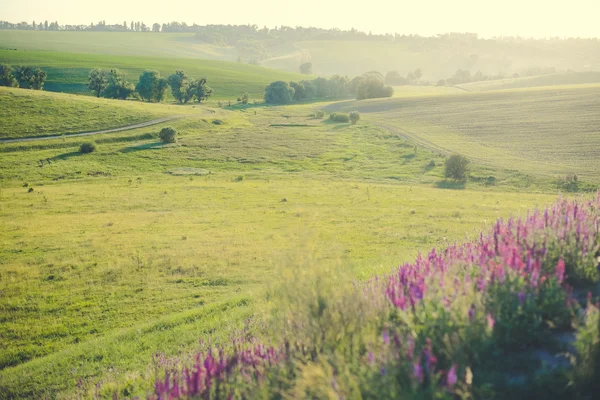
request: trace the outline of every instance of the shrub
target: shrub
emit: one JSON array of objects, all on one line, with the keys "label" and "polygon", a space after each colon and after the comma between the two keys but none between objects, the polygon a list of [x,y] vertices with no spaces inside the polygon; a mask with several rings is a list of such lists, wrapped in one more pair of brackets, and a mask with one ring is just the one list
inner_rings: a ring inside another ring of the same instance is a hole
[{"label": "shrub", "polygon": [[348,114],[340,113],[332,113],[331,115],[330,113],[329,119],[334,122],[344,123],[348,123],[350,120],[350,118]]},{"label": "shrub", "polygon": [[360,119],[360,113],[357,111],[353,111],[349,113],[349,118],[352,123],[352,124],[356,124]]},{"label": "shrub", "polygon": [[321,110],[320,110],[316,113],[315,113],[314,117],[320,119],[321,119],[325,117],[325,111]]},{"label": "shrub", "polygon": [[177,132],[174,128],[168,127],[166,127],[161,129],[159,136],[160,140],[164,143],[172,143],[176,141],[177,137]]},{"label": "shrub", "polygon": [[239,101],[243,104],[248,104],[250,95],[249,94],[248,92],[244,92],[240,97]]},{"label": "shrub", "polygon": [[80,152],[85,154],[95,152],[97,148],[94,142],[85,142],[80,145]]},{"label": "shrub", "polygon": [[450,178],[457,182],[462,182],[466,181],[469,168],[470,161],[464,156],[458,154],[454,154],[447,159],[445,163],[445,178]]}]

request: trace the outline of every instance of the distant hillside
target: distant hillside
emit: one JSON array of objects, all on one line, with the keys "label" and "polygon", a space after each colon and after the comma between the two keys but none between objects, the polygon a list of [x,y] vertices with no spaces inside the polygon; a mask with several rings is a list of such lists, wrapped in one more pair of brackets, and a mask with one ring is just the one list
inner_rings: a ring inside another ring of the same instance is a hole
[{"label": "distant hillside", "polygon": [[491,81],[474,82],[460,85],[457,87],[470,91],[481,91],[509,89],[563,85],[586,84],[600,83],[600,72],[590,71],[588,72],[574,72],[539,76],[507,79]]},{"label": "distant hillside", "polygon": [[543,69],[585,71],[600,70],[600,42],[596,39],[556,39],[540,40],[517,38],[482,39],[473,34],[448,34],[431,37],[412,35],[369,35],[359,31],[321,30],[314,28],[297,28],[261,29],[252,25],[236,26],[209,25],[205,26],[167,27],[167,32],[128,32],[0,30],[0,48],[9,49],[116,55],[191,58],[259,63],[266,67],[291,72],[298,72],[300,63],[312,61],[314,75],[328,75],[339,74],[353,76],[374,70],[384,73],[396,69],[402,76],[420,67],[424,79],[432,82],[449,78],[459,69],[470,71],[474,75],[479,71],[485,75],[537,75],[529,71]]},{"label": "distant hillside", "polygon": [[0,50],[0,61],[14,65],[29,65],[42,67],[49,74],[44,88],[49,91],[89,94],[86,84],[89,71],[94,68],[102,68],[106,69],[117,68],[126,73],[130,82],[135,83],[144,70],[157,70],[165,77],[173,73],[177,70],[183,70],[190,76],[196,78],[205,76],[208,80],[208,84],[215,90],[214,99],[235,99],[242,93],[246,92],[250,93],[251,98],[262,99],[265,86],[274,80],[283,80],[287,81],[306,79],[305,75],[276,71],[258,66],[232,62],[183,58],[131,56],[53,52]]}]

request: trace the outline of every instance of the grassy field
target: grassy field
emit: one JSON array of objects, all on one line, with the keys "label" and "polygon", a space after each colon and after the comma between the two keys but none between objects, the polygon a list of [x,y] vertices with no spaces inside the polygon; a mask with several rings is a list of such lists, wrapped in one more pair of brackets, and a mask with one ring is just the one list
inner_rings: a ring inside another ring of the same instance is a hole
[{"label": "grassy field", "polygon": [[563,178],[568,174],[576,174],[583,179],[596,184],[600,181],[600,169],[592,167],[600,156],[600,86],[596,85],[571,86],[538,88],[432,97],[343,102],[329,106],[330,110],[358,110],[365,114],[365,118],[432,149],[446,153],[458,152],[483,165],[515,170],[532,175]]},{"label": "grassy field", "polygon": [[527,207],[548,202],[555,196],[455,191],[348,181],[276,177],[250,178],[235,183],[233,174],[220,174],[206,178],[147,176],[132,182],[127,178],[101,178],[75,184],[71,182],[39,187],[31,194],[22,188],[3,189],[0,216],[3,222],[1,300],[2,325],[0,339],[4,350],[0,375],[3,398],[41,395],[73,390],[78,377],[97,379],[108,372],[121,374],[146,367],[155,351],[175,354],[195,347],[199,336],[226,331],[228,325],[248,316],[277,265],[293,262],[295,252],[309,251],[322,254],[317,263],[341,262],[363,276],[386,270],[416,254],[417,249],[439,245],[448,240],[461,240],[497,217],[524,213]]},{"label": "grassy field", "polygon": [[[338,124],[310,117],[320,105],[303,105],[288,107],[253,107],[216,110],[215,114],[194,116],[168,123],[179,131],[178,144],[161,145],[156,136],[162,125],[95,137],[99,151],[84,155],[78,152],[80,137],[0,145],[0,236],[0,344],[4,350],[0,358],[0,398],[47,397],[73,392],[78,379],[93,381],[146,369],[156,351],[174,355],[196,347],[200,336],[226,341],[228,330],[253,314],[279,265],[295,265],[299,253],[319,254],[318,264],[341,263],[359,278],[367,278],[415,255],[418,250],[469,237],[499,216],[521,215],[530,207],[547,203],[557,197],[543,179],[476,164],[474,174],[498,176],[497,187],[484,191],[478,183],[469,183],[469,190],[443,190],[442,157],[376,125],[370,115],[356,125]],[[47,121],[48,126],[67,126],[70,116],[56,112]],[[79,97],[49,94],[64,102],[80,102]],[[407,101],[420,101],[407,92]],[[522,190],[547,192],[532,195]],[[42,99],[48,94],[33,92]]]},{"label": "grassy field", "polygon": [[299,80],[306,79],[306,75],[271,70],[263,67],[233,62],[184,58],[112,55],[74,53],[41,51],[22,51],[0,50],[0,62],[16,65],[29,65],[41,67],[49,74],[44,89],[51,91],[87,94],[91,94],[87,88],[87,78],[90,70],[94,68],[110,69],[115,68],[122,70],[127,76],[130,82],[135,83],[144,70],[157,70],[165,77],[173,73],[177,70],[183,70],[190,76],[196,78],[207,77],[208,83],[215,91],[212,99],[223,99],[234,100],[244,92],[248,92],[253,99],[262,99],[266,85],[276,80]]},{"label": "grassy field", "polygon": [[0,103],[5,105],[0,116],[0,139],[64,134],[102,130],[120,127],[170,116],[198,114],[200,110],[189,107],[160,105],[130,101],[118,101],[106,99],[57,93],[0,87]]}]

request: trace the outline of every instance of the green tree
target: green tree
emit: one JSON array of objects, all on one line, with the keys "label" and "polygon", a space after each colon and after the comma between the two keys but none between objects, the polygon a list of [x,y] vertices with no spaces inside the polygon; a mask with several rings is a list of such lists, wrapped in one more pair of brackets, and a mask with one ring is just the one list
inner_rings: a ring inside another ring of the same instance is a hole
[{"label": "green tree", "polygon": [[166,97],[168,86],[169,88],[168,82],[166,78],[159,78],[154,95],[153,99],[155,102],[159,102],[163,101]]},{"label": "green tree", "polygon": [[445,162],[445,178],[449,178],[455,180],[453,181],[462,182],[466,181],[469,168],[470,160],[464,156],[458,154],[454,154],[449,157]]},{"label": "green tree", "polygon": [[405,85],[409,82],[408,81],[407,79],[400,75],[398,71],[390,71],[386,74],[385,79],[385,83],[389,85],[394,85],[396,86]]},{"label": "green tree", "polygon": [[316,98],[327,98],[331,96],[331,87],[328,80],[325,78],[320,77],[320,78],[315,79],[311,82],[314,88]]},{"label": "green tree", "polygon": [[244,92],[240,97],[240,100],[242,104],[248,104],[250,96],[248,92]]},{"label": "green tree", "polygon": [[154,23],[152,27],[152,32],[160,32],[161,26],[160,24],[156,23]]},{"label": "green tree", "polygon": [[301,74],[312,74],[312,62],[305,62],[300,65],[300,70]]},{"label": "green tree", "polygon": [[13,73],[12,67],[10,65],[6,64],[0,64],[0,86],[17,87],[18,83]]},{"label": "green tree", "polygon": [[352,123],[352,124],[356,124],[360,119],[360,113],[357,111],[353,111],[349,113],[349,118]]},{"label": "green tree", "polygon": [[186,95],[188,100],[194,100],[200,103],[206,100],[211,97],[213,93],[213,89],[208,86],[206,78],[202,78],[198,80],[191,80],[187,88]]},{"label": "green tree", "polygon": [[15,77],[18,82],[20,87],[25,88],[29,88],[37,90],[42,90],[47,75],[45,71],[38,67],[33,68],[33,67],[21,66],[16,69],[15,73]]},{"label": "green tree", "polygon": [[189,101],[189,99],[187,96],[187,91],[189,84],[189,80],[186,74],[182,70],[178,70],[173,74],[168,77],[168,83],[171,88],[172,94],[175,99],[181,103]]},{"label": "green tree", "polygon": [[108,86],[108,76],[106,71],[97,68],[91,70],[88,77],[88,87],[91,91],[95,93],[97,97],[101,97],[100,96]]},{"label": "green tree", "polygon": [[118,99],[125,100],[134,93],[134,89],[133,85],[126,80],[125,75],[116,69],[112,69],[108,75],[108,83],[107,87],[104,92],[104,96],[108,98]]},{"label": "green tree", "polygon": [[294,95],[295,91],[287,82],[281,81],[273,82],[266,87],[264,97],[266,103],[275,104],[288,104],[292,102]]},{"label": "green tree", "polygon": [[157,89],[159,78],[160,80],[160,73],[157,71],[146,70],[141,74],[137,83],[135,89],[138,94],[143,101],[153,101],[155,97],[155,93]]},{"label": "green tree", "polygon": [[47,73],[42,69],[38,67],[37,67],[33,69],[33,77],[31,83],[31,85],[32,89],[37,90],[43,90],[43,88],[45,81],[47,77]]},{"label": "green tree", "polygon": [[345,98],[348,94],[347,89],[349,82],[348,76],[334,75],[329,79],[329,91],[331,96],[335,98]]},{"label": "green tree", "polygon": [[289,84],[292,89],[294,89],[294,93],[293,98],[294,101],[302,101],[306,99],[307,99],[307,93],[305,88],[303,84],[291,81]]},{"label": "green tree", "polygon": [[357,83],[356,96],[357,99],[365,99],[376,98],[391,97],[393,94],[393,88],[390,86],[385,86],[383,76],[377,72],[370,72],[363,75],[361,80]]}]

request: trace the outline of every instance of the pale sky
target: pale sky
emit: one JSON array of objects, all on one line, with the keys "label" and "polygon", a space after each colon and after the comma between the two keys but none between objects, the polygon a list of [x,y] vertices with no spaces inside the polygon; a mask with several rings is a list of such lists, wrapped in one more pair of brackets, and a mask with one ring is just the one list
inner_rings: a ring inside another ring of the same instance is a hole
[{"label": "pale sky", "polygon": [[190,24],[254,24],[271,27],[282,25],[348,29],[353,27],[366,32],[381,33],[419,34],[426,36],[450,32],[472,32],[484,37],[504,35],[530,37],[600,37],[600,0],[502,0],[498,1],[482,0],[372,0],[363,2],[334,0],[179,0],[171,1],[112,0],[0,0],[0,19],[12,22],[27,21],[57,20],[60,24],[81,24],[106,20],[107,24],[120,23],[124,20],[142,21],[149,25],[155,22],[184,21]]}]

